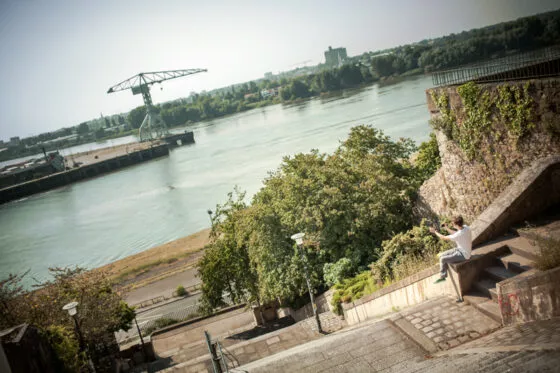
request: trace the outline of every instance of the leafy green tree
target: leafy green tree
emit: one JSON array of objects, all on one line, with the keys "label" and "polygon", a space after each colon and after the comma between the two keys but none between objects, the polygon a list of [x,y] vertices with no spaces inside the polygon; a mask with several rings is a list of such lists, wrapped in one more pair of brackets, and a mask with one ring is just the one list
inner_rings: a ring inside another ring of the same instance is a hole
[{"label": "leafy green tree", "polygon": [[[303,265],[307,264],[313,288],[324,286],[323,270],[326,263],[335,263],[344,258],[350,260],[354,269],[362,270],[382,254],[374,249],[396,232],[408,229],[412,224],[412,209],[415,191],[419,185],[417,171],[408,160],[416,148],[411,140],[404,139],[393,141],[378,130],[363,125],[352,129],[350,135],[332,155],[322,154],[317,151],[285,158],[279,168],[264,181],[264,186],[254,197],[250,207],[230,198],[215,220],[216,239],[210,244],[201,262],[201,276],[205,284],[204,294],[210,304],[218,304],[223,293],[242,294],[241,288],[263,301],[279,299],[289,300],[306,293]],[[298,232],[306,232],[306,239],[302,248],[305,255],[301,256],[290,236]],[[249,284],[254,284],[257,288],[248,290]]]},{"label": "leafy green tree", "polygon": [[245,194],[235,189],[235,193],[229,193],[227,202],[223,205],[218,205],[212,219],[211,244],[207,247],[204,257],[198,262],[198,272],[203,284],[202,286],[203,294],[201,301],[203,310],[207,311],[225,305],[223,298],[226,292],[233,303],[244,301],[260,303],[260,298],[258,292],[258,279],[249,258],[247,243],[248,230],[244,228],[247,223],[247,207],[244,201]]},{"label": "leafy green tree", "polygon": [[84,135],[88,133],[89,133],[90,130],[88,124],[85,122],[78,124],[78,126],[77,131],[78,135]]},{"label": "leafy green tree", "polygon": [[132,127],[132,128],[136,129],[140,127],[146,115],[146,110],[145,106],[139,106],[129,112],[128,117],[128,121]]},{"label": "leafy green tree", "polygon": [[425,180],[431,177],[441,166],[441,160],[437,140],[434,132],[430,133],[430,140],[421,144],[416,158],[415,163],[420,173],[422,178]]},{"label": "leafy green tree", "polygon": [[[63,336],[69,334],[65,331],[73,330],[74,324],[71,317],[61,308],[66,304],[73,301],[79,301],[77,319],[84,338],[87,345],[92,346],[102,343],[108,334],[121,329],[126,330],[130,329],[135,313],[112,288],[112,284],[104,271],[86,271],[82,268],[77,267],[73,269],[67,268],[50,268],[52,280],[37,284],[37,290],[33,291],[25,290],[21,285],[22,276],[11,275],[0,282],[0,306],[3,310],[0,314],[0,328],[5,328],[24,323],[31,323],[58,340],[66,352],[64,361],[78,361],[82,358],[76,355],[78,350],[68,348],[76,343]],[[73,351],[74,358],[66,356]]]}]

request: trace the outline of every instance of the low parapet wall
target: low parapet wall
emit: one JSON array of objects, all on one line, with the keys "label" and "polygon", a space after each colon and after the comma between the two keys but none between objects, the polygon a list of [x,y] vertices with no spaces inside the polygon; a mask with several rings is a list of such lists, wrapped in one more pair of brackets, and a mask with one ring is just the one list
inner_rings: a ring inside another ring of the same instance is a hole
[{"label": "low parapet wall", "polygon": [[504,325],[548,319],[560,316],[560,267],[554,269],[542,272],[532,271],[501,282],[497,284],[498,301],[502,317],[502,321]]},{"label": "low parapet wall", "polygon": [[453,270],[449,270],[450,280],[441,283],[433,284],[439,277],[439,265],[431,267],[369,295],[363,297],[352,303],[343,303],[343,312],[348,325],[354,325],[368,319],[377,317],[417,304],[426,300],[446,294],[456,296],[457,293],[454,287],[457,277]]}]

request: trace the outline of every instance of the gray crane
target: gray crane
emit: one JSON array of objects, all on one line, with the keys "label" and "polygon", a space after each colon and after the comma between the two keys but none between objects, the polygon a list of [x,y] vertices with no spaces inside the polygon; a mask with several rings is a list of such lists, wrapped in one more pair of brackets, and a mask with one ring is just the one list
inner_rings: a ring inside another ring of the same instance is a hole
[{"label": "gray crane", "polygon": [[188,69],[184,70],[177,70],[140,73],[113,86],[106,93],[112,93],[128,89],[132,90],[133,95],[142,94],[146,110],[146,115],[139,129],[139,133],[140,141],[146,141],[163,137],[169,134],[167,126],[159,114],[154,108],[150,92],[150,86],[157,83],[185,76],[208,71],[205,69]]}]

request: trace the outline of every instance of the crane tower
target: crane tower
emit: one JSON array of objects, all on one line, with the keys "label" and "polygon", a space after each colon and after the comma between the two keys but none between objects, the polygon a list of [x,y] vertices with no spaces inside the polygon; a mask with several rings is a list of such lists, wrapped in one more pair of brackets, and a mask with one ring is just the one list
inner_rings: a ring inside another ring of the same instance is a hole
[{"label": "crane tower", "polygon": [[184,70],[177,70],[141,73],[111,87],[106,93],[111,93],[131,89],[133,95],[142,94],[146,110],[146,115],[139,129],[139,133],[140,141],[145,141],[163,137],[169,134],[168,128],[159,114],[155,109],[152,100],[150,92],[150,86],[157,83],[185,76],[208,71],[205,69],[188,69]]}]

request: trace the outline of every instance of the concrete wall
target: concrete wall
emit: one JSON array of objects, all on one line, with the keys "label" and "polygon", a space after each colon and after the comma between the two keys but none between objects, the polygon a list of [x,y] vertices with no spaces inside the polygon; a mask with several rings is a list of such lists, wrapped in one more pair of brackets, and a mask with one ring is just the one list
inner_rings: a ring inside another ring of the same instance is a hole
[{"label": "concrete wall", "polygon": [[368,319],[377,317],[417,304],[426,300],[446,294],[456,296],[457,293],[454,286],[457,282],[457,274],[450,270],[448,280],[442,283],[434,284],[435,280],[439,279],[439,266],[434,266],[380,290],[373,294],[363,297],[355,302],[343,304],[344,317],[349,325],[354,325]]},{"label": "concrete wall", "polygon": [[[424,183],[420,189],[417,205],[418,215],[427,217],[433,214],[449,216],[460,214],[469,222],[474,221],[512,182],[522,171],[539,159],[560,154],[560,78],[545,80],[533,80],[503,83],[520,86],[530,84],[529,94],[533,100],[533,117],[531,122],[536,125],[529,133],[518,141],[508,135],[505,125],[497,114],[498,110],[495,106],[491,106],[492,122],[490,131],[482,141],[477,159],[469,160],[456,142],[449,139],[442,131],[435,131],[442,162],[442,166],[433,177]],[[464,106],[455,86],[428,89],[427,96],[428,108],[434,120],[442,115],[431,97],[432,92],[438,95],[445,94],[449,97],[450,106],[457,115],[456,126],[461,126],[464,119]],[[483,91],[489,92],[492,105],[497,101],[497,89],[500,84],[480,84]]]},{"label": "concrete wall", "polygon": [[[313,309],[311,303],[309,303],[304,306],[296,310],[289,307],[282,307],[278,309],[277,313],[279,318],[287,316],[290,316],[297,322],[304,320],[313,316]],[[329,302],[332,300],[333,290],[328,291],[315,297],[315,302],[317,305],[317,309],[319,313],[332,312],[332,306]]]},{"label": "concrete wall", "polygon": [[558,286],[560,283],[560,267],[551,270],[542,272],[536,271],[531,271],[519,276],[501,282],[497,284],[498,300],[502,317],[502,321],[504,325],[547,319],[560,316],[560,289]]}]

